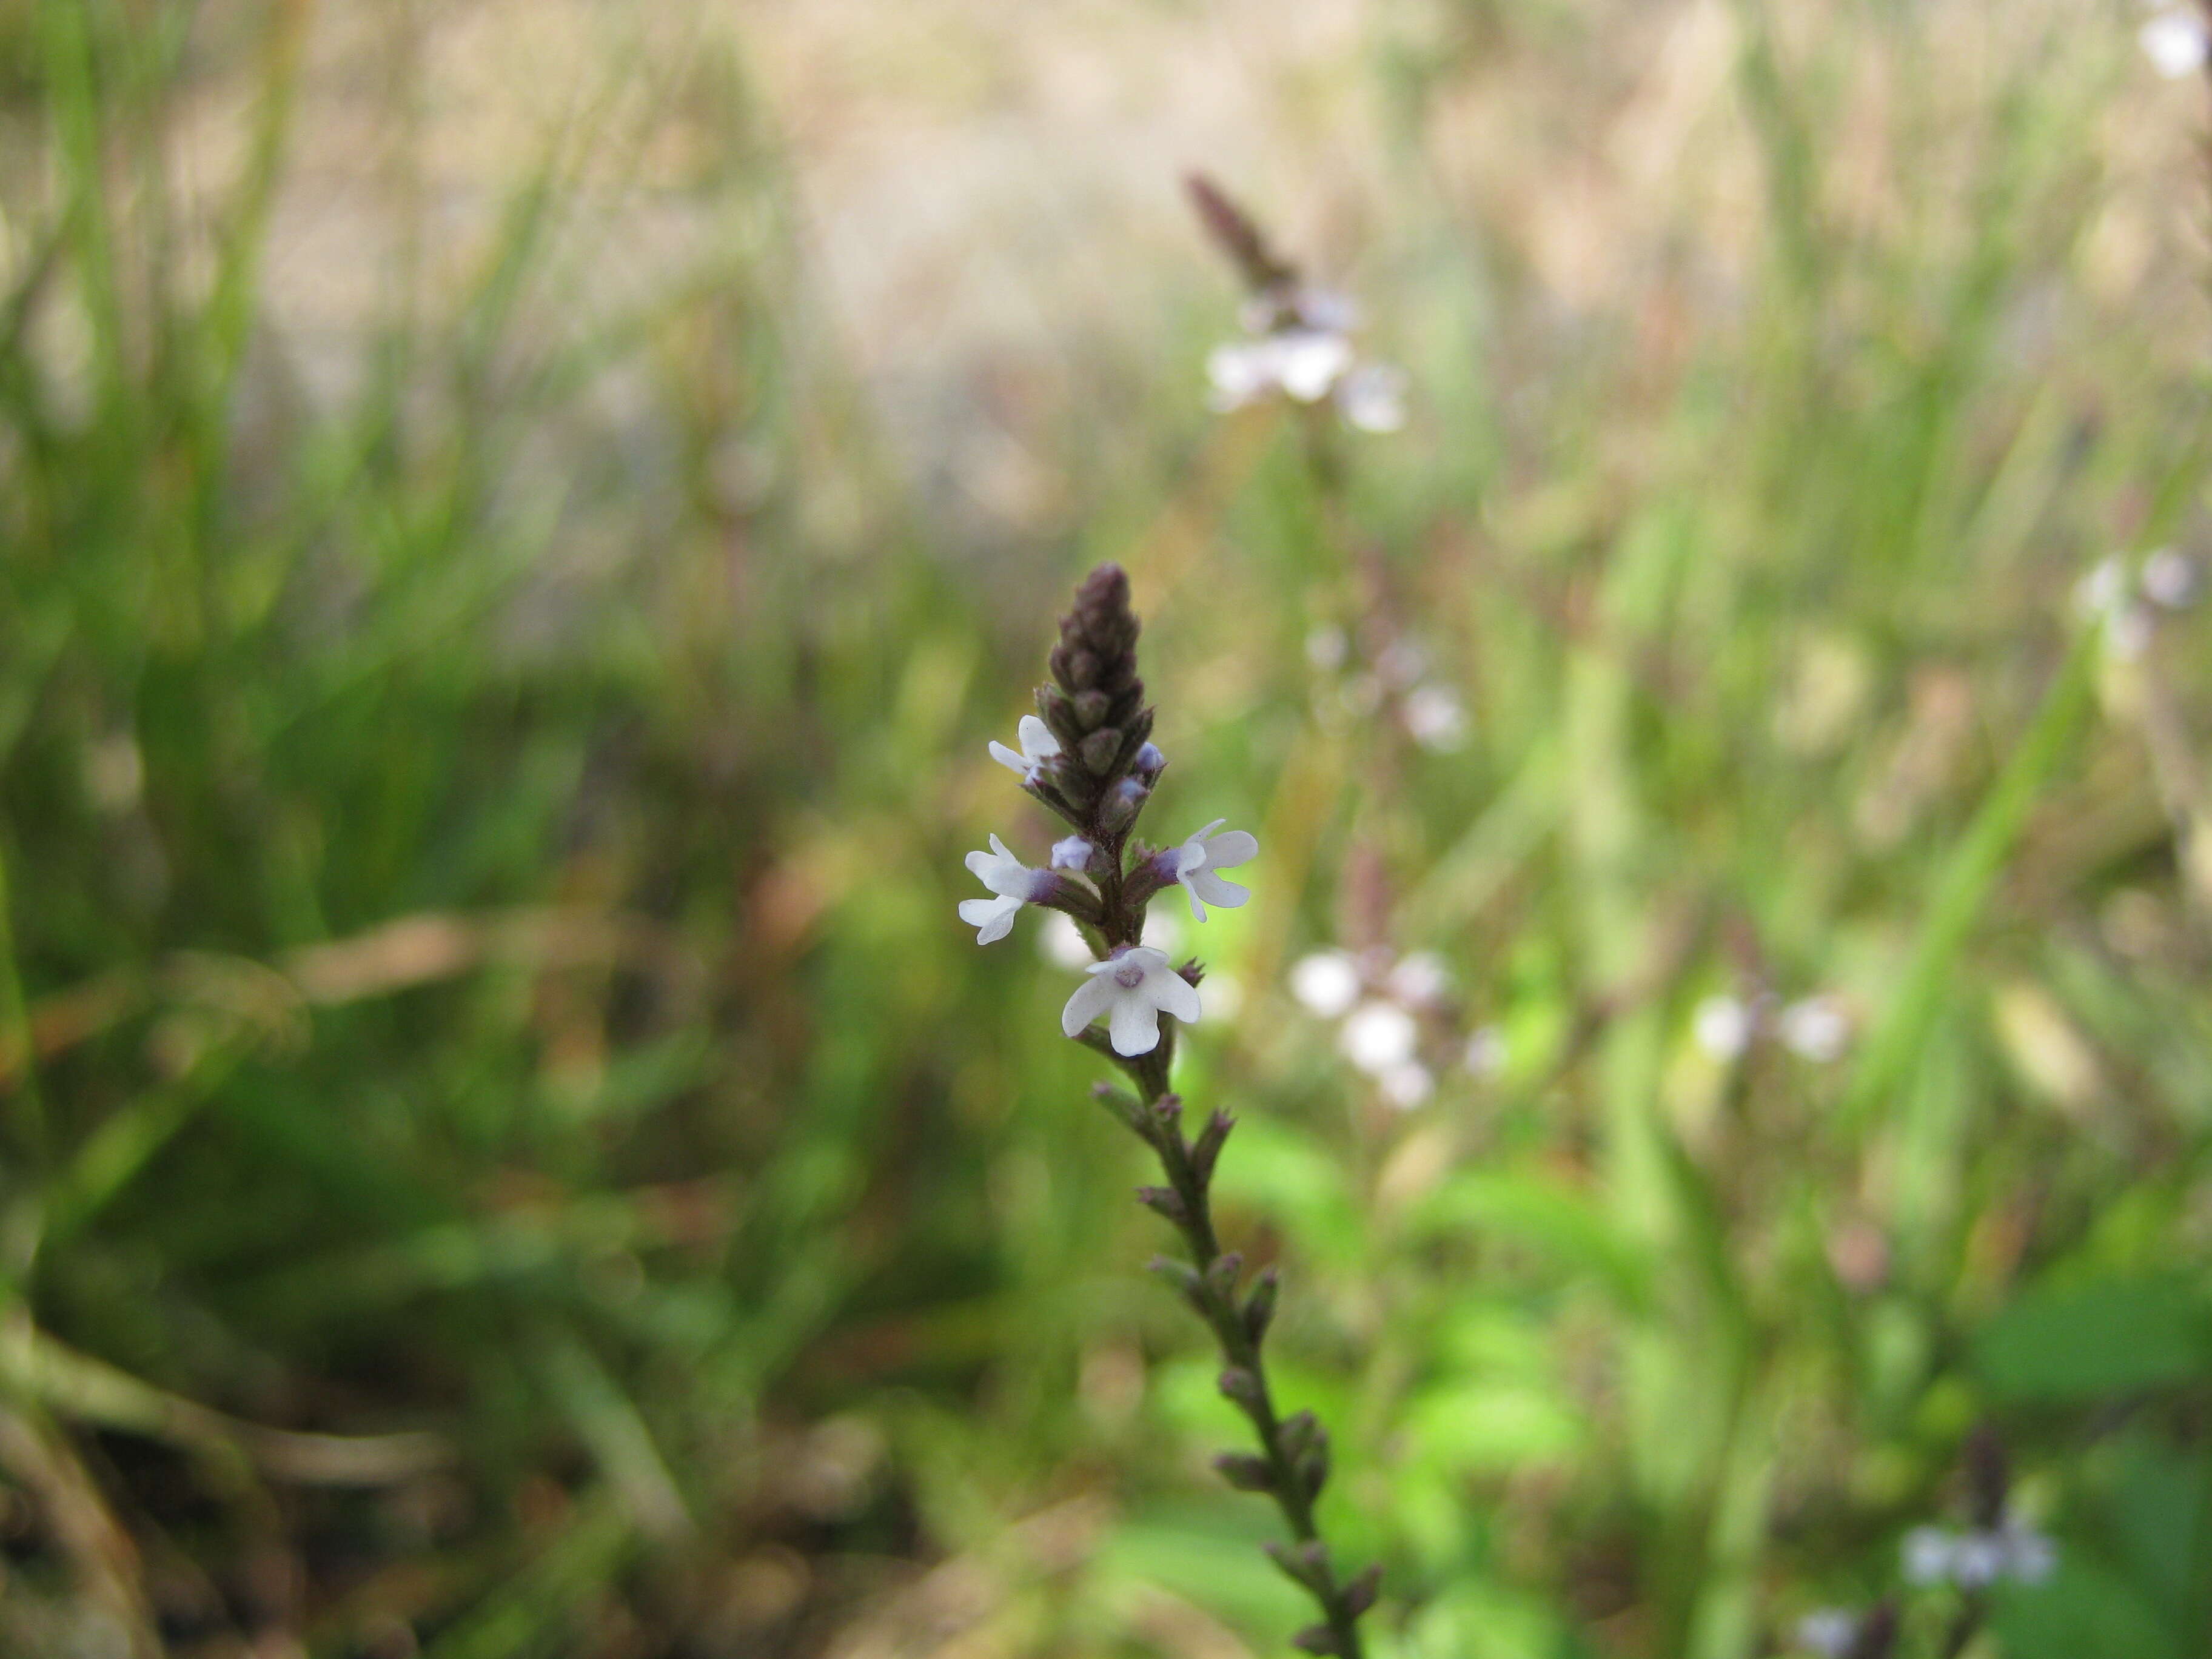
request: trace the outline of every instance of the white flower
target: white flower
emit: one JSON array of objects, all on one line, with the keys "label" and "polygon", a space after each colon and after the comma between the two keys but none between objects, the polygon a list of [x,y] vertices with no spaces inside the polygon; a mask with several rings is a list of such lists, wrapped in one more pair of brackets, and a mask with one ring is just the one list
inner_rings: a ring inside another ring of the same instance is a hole
[{"label": "white flower", "polygon": [[1725,1062],[1741,1057],[1749,1045],[1755,1022],[1752,1009],[1733,996],[1717,995],[1707,998],[1698,1006],[1693,1016],[1693,1034],[1698,1045],[1713,1059]]},{"label": "white flower", "polygon": [[1305,653],[1310,663],[1316,671],[1329,672],[1340,667],[1346,659],[1349,651],[1349,641],[1343,629],[1329,624],[1316,626],[1310,633],[1305,642]]},{"label": "white flower", "polygon": [[1213,387],[1212,407],[1218,412],[1231,412],[1279,392],[1302,404],[1312,404],[1328,396],[1352,362],[1352,347],[1342,333],[1326,330],[1293,327],[1253,341],[1217,347],[1208,355],[1207,373]]},{"label": "white flower", "polygon": [[1434,1079],[1429,1070],[1417,1060],[1407,1060],[1387,1068],[1378,1076],[1378,1086],[1384,1098],[1392,1105],[1401,1110],[1411,1110],[1424,1103],[1433,1091]]},{"label": "white flower", "polygon": [[1043,720],[1035,714],[1022,716],[1018,727],[1020,753],[994,740],[988,744],[991,757],[1023,777],[1025,783],[1034,784],[1040,780],[1044,763],[1061,753],[1060,745]]},{"label": "white flower", "polygon": [[2162,548],[2147,555],[2142,565],[2139,585],[2144,596],[2160,607],[2171,611],[2185,610],[2197,600],[2202,583],[2202,572],[2193,560],[2171,548]]},{"label": "white flower", "polygon": [[1479,1078],[1493,1077],[1503,1072],[1508,1061],[1510,1053],[1504,1033],[1494,1024],[1479,1028],[1469,1036],[1465,1047],[1463,1062],[1469,1073]]},{"label": "white flower", "polygon": [[1419,745],[1434,752],[1451,753],[1463,745],[1467,723],[1465,709],[1455,694],[1447,688],[1431,684],[1418,686],[1407,696],[1402,705],[1402,715],[1407,732]]},{"label": "white flower", "polygon": [[1070,836],[1054,843],[1051,852],[1049,867],[1054,870],[1066,869],[1079,872],[1085,870],[1093,850],[1091,842],[1079,836]]},{"label": "white flower", "polygon": [[1449,972],[1442,957],[1431,951],[1416,951],[1400,959],[1386,975],[1385,987],[1389,994],[1401,1002],[1416,1006],[1434,1003],[1444,994],[1449,985]]},{"label": "white flower", "polygon": [[2138,36],[2140,46],[2159,75],[2172,81],[2184,78],[2204,68],[2212,52],[2212,34],[2209,34],[2205,19],[2191,8],[2174,5],[2160,12],[2142,25]]},{"label": "white flower", "polygon": [[964,860],[967,867],[997,896],[961,902],[957,912],[963,921],[978,928],[977,943],[985,945],[1004,937],[1011,929],[1015,915],[1036,895],[1042,873],[1021,864],[994,834],[989,837],[991,852],[972,851]]},{"label": "white flower", "polygon": [[1257,840],[1247,831],[1230,831],[1216,835],[1226,819],[1217,819],[1188,839],[1177,853],[1176,880],[1186,888],[1194,919],[1202,922],[1206,920],[1206,903],[1223,908],[1241,908],[1250,897],[1248,890],[1222,878],[1216,872],[1245,864],[1257,855]]},{"label": "white flower", "polygon": [[1197,991],[1170,968],[1166,954],[1143,945],[1124,947],[1107,960],[1090,964],[1089,977],[1071,996],[1062,1012],[1064,1034],[1075,1037],[1102,1016],[1108,1018],[1109,1042],[1115,1053],[1127,1058],[1151,1052],[1159,1043],[1158,1015],[1164,1012],[1188,1024],[1198,1020],[1202,1011]]},{"label": "white flower", "polygon": [[1840,998],[1824,993],[1800,1000],[1784,1008],[1778,1018],[1778,1033],[1783,1043],[1805,1060],[1821,1064],[1831,1063],[1840,1057],[1850,1042],[1851,1025],[1850,1016]]},{"label": "white flower", "polygon": [[1966,1589],[1981,1589],[2007,1577],[2029,1585],[2043,1581],[2056,1566],[2057,1547],[2051,1540],[2016,1516],[2008,1515],[1998,1529],[1956,1532],[1932,1526],[1916,1527],[1902,1541],[1902,1566],[1906,1579],[1918,1585],[1949,1582]]},{"label": "white flower", "polygon": [[1360,977],[1355,958],[1341,950],[1327,950],[1309,954],[1297,961],[1291,969],[1290,982],[1292,996],[1312,1013],[1322,1018],[1334,1018],[1347,1012],[1359,997]]},{"label": "white flower", "polygon": [[1346,1021],[1340,1034],[1340,1046],[1347,1059],[1358,1068],[1379,1077],[1414,1059],[1419,1031],[1412,1015],[1395,1003],[1372,1000],[1355,1010]]},{"label": "white flower", "polygon": [[1954,1553],[1954,1536],[1942,1528],[1923,1525],[1908,1531],[1901,1544],[1901,1568],[1906,1581],[1920,1586],[1944,1582],[1950,1577]]},{"label": "white flower", "polygon": [[1344,374],[1335,386],[1335,403],[1345,421],[1358,430],[1375,434],[1389,434],[1401,429],[1405,422],[1404,395],[1407,379],[1402,370],[1387,363],[1365,363]]},{"label": "white flower", "polygon": [[1795,1632],[1796,1645],[1825,1659],[1846,1659],[1859,1636],[1862,1622],[1857,1616],[1842,1608],[1820,1609],[1803,1616]]}]

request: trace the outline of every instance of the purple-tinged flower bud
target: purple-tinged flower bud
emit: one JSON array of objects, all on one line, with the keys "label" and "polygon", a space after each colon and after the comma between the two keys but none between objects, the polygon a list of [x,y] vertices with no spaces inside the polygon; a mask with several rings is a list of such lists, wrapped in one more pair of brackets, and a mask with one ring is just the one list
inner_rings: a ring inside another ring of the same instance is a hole
[{"label": "purple-tinged flower bud", "polygon": [[1109,791],[1099,809],[1099,815],[1103,826],[1110,833],[1116,833],[1133,823],[1148,797],[1149,791],[1142,782],[1133,776],[1123,778]]},{"label": "purple-tinged flower bud", "polygon": [[1148,785],[1154,781],[1164,768],[1167,759],[1157,745],[1148,741],[1141,745],[1133,758],[1133,771]]},{"label": "purple-tinged flower bud", "polygon": [[1051,850],[1049,867],[1054,870],[1066,870],[1081,872],[1086,869],[1094,851],[1091,842],[1080,836],[1070,836],[1054,843]]}]

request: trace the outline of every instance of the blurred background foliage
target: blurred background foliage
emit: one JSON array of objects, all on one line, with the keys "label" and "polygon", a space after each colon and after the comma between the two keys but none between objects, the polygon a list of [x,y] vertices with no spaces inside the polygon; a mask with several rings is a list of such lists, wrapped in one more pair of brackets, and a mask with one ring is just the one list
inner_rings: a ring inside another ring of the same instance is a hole
[{"label": "blurred background foliage", "polygon": [[[2204,88],[2154,76],[2118,1],[1394,0],[1000,8],[957,0],[633,7],[580,0],[19,0],[0,10],[0,1649],[28,1656],[1194,1656],[1279,1651],[1297,1600],[1254,1548],[1267,1517],[1206,1469],[1235,1427],[1184,1311],[1141,1271],[1162,1236],[1129,1200],[1138,1152],[1084,1097],[1097,1066],[1055,1030],[1070,977],[1033,917],[983,952],[955,920],[963,853],[994,829],[1036,859],[1051,832],[982,750],[1011,733],[1073,578],[1103,557],[1132,571],[1170,767],[1150,827],[1172,838],[1222,815],[1260,835],[1253,905],[1182,933],[1213,969],[1184,1091],[1240,1114],[1218,1183],[1234,1240],[1285,1267],[1285,1393],[1334,1426],[1331,1532],[1388,1568],[1376,1649],[1411,1657],[1782,1653],[1803,1613],[1890,1591],[1908,1528],[1961,1518],[1960,1444],[1993,1424],[2059,1569],[1999,1592],[1976,1651],[2032,1659],[2193,1659],[2212,1644],[2212,803],[2203,621],[2139,604],[2084,621],[2075,585],[2106,555],[2208,553]],[[1383,436],[1204,404],[1206,349],[1236,331],[1237,291],[1176,196],[1188,167],[1215,173],[1368,318],[1364,345],[1411,370],[1406,429]],[[1937,1652],[1951,1608],[1932,1590],[1907,1606],[1911,1651]]]}]

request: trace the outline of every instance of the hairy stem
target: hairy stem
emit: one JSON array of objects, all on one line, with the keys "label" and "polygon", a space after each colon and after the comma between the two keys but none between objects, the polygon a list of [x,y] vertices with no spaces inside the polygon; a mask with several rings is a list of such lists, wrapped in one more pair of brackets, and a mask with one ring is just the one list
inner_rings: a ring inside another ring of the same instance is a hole
[{"label": "hairy stem", "polygon": [[1165,1088],[1168,1058],[1164,1042],[1153,1054],[1119,1061],[1141,1092],[1135,1101],[1102,1087],[1101,1097],[1155,1152],[1167,1185],[1140,1189],[1140,1200],[1170,1220],[1185,1238],[1188,1264],[1158,1262],[1212,1331],[1225,1363],[1220,1389],[1249,1420],[1261,1449],[1259,1455],[1224,1454],[1216,1463],[1232,1484],[1272,1496],[1292,1537],[1290,1547],[1269,1546],[1269,1555],[1318,1602],[1322,1621],[1299,1632],[1296,1644],[1304,1650],[1359,1659],[1363,1652],[1357,1620],[1375,1599],[1380,1573],[1372,1568],[1348,1580],[1340,1579],[1316,1522],[1315,1502],[1328,1474],[1327,1435],[1309,1412],[1285,1418],[1277,1410],[1265,1368],[1263,1345],[1277,1292],[1273,1269],[1260,1274],[1248,1298],[1238,1300],[1243,1257],[1221,1249],[1211,1212],[1210,1188],[1214,1162],[1234,1121],[1217,1111],[1193,1140],[1183,1131],[1182,1101]]}]

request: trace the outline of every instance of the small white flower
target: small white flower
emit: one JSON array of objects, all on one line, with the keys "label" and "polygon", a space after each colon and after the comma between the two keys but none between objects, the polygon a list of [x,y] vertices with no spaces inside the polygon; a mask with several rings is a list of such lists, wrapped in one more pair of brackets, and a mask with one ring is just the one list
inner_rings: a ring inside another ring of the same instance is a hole
[{"label": "small white flower", "polygon": [[1906,1581],[1917,1585],[1929,1585],[1948,1581],[1955,1557],[1955,1540],[1952,1534],[1935,1526],[1921,1526],[1908,1531],[1901,1544],[1901,1568]]},{"label": "small white flower", "polygon": [[1218,412],[1230,412],[1279,392],[1301,404],[1312,404],[1328,396],[1352,362],[1352,345],[1340,333],[1296,327],[1249,342],[1219,346],[1208,355],[1207,373],[1213,387],[1212,405]]},{"label": "small white flower", "polygon": [[1409,1060],[1390,1066],[1380,1073],[1377,1081],[1381,1093],[1389,1103],[1401,1110],[1411,1110],[1423,1103],[1434,1091],[1434,1079],[1429,1070],[1417,1060]]},{"label": "small white flower", "polygon": [[1508,1061],[1510,1052],[1504,1033],[1496,1024],[1488,1024],[1479,1028],[1468,1036],[1462,1060],[1468,1072],[1478,1078],[1493,1077],[1503,1072]]},{"label": "small white flower", "polygon": [[1784,1008],[1778,1018],[1778,1033],[1783,1043],[1804,1059],[1820,1064],[1832,1063],[1841,1056],[1849,1042],[1851,1030],[1850,1017],[1840,998],[1824,993],[1799,1000]]},{"label": "small white flower", "polygon": [[1305,653],[1310,664],[1318,671],[1331,672],[1342,666],[1349,653],[1349,641],[1343,629],[1329,624],[1316,626],[1309,634],[1305,644]]},{"label": "small white flower", "polygon": [[1217,819],[1188,838],[1178,851],[1175,879],[1186,889],[1194,918],[1201,922],[1207,919],[1204,904],[1236,908],[1249,902],[1249,890],[1223,879],[1216,872],[1245,864],[1257,855],[1256,838],[1246,831],[1230,831],[1216,834],[1226,819]]},{"label": "small white flower", "polygon": [[2144,557],[2138,582],[2144,596],[2160,607],[2171,611],[2185,610],[2195,602],[2202,586],[2202,572],[2195,561],[2171,548],[2160,548]]},{"label": "small white flower", "polygon": [[1402,705],[1402,716],[1407,731],[1418,744],[1433,752],[1453,753],[1463,745],[1467,726],[1466,710],[1456,695],[1447,688],[1431,684],[1418,686],[1407,696]]},{"label": "small white flower", "polygon": [[2159,75],[2171,81],[2184,78],[2203,69],[2212,53],[2212,36],[2203,16],[2186,6],[2173,6],[2161,11],[2142,26],[2138,36],[2140,46]]},{"label": "small white flower", "polygon": [[988,746],[993,758],[1023,777],[1025,783],[1038,782],[1045,763],[1061,753],[1060,744],[1042,718],[1030,714],[1021,718],[1018,728],[1020,752],[993,740]]},{"label": "small white flower", "polygon": [[1407,378],[1402,369],[1385,363],[1364,363],[1352,369],[1336,383],[1335,403],[1345,421],[1357,430],[1377,434],[1396,432],[1404,426],[1406,418],[1404,402]]},{"label": "small white flower", "polygon": [[1845,1659],[1858,1639],[1861,1626],[1860,1617],[1843,1608],[1826,1608],[1810,1613],[1800,1620],[1795,1632],[1796,1645],[1824,1659]]},{"label": "small white flower", "polygon": [[1432,951],[1418,951],[1404,957],[1394,965],[1386,977],[1385,987],[1390,995],[1414,1007],[1431,1004],[1441,999],[1449,987],[1450,975],[1442,957]]},{"label": "small white flower", "polygon": [[1340,1034],[1340,1047],[1348,1060],[1361,1070],[1379,1077],[1413,1059],[1418,1043],[1418,1028],[1412,1015],[1395,1003],[1373,1000],[1359,1006],[1346,1018]]},{"label": "small white flower", "polygon": [[1336,949],[1311,953],[1299,959],[1291,969],[1289,983],[1294,998],[1311,1012],[1322,1018],[1334,1018],[1347,1012],[1359,997],[1360,977],[1355,960],[1349,953]]},{"label": "small white flower", "polygon": [[1127,1058],[1151,1052],[1159,1043],[1158,1017],[1164,1012],[1188,1024],[1199,1020],[1202,1007],[1196,990],[1170,967],[1166,954],[1141,945],[1124,947],[1105,961],[1091,963],[1087,970],[1090,976],[1073,994],[1062,1012],[1064,1034],[1074,1037],[1103,1016],[1108,1018],[1109,1042],[1115,1053]]},{"label": "small white flower", "polygon": [[996,896],[989,899],[971,899],[960,902],[957,912],[963,921],[978,928],[977,943],[985,945],[1004,937],[1011,929],[1015,915],[1036,895],[1041,872],[1022,865],[994,834],[989,837],[991,852],[971,851],[963,862]]},{"label": "small white flower", "polygon": [[1920,1585],[1949,1582],[1966,1589],[1981,1589],[2007,1577],[2030,1585],[2043,1581],[2056,1568],[2057,1547],[2051,1539],[2016,1516],[2008,1515],[1999,1528],[1959,1533],[1932,1526],[1916,1528],[1902,1540],[1903,1570],[1909,1581]]},{"label": "small white flower", "polygon": [[1086,868],[1093,850],[1091,842],[1079,836],[1070,836],[1054,843],[1051,852],[1049,867],[1054,870],[1065,869],[1080,872]]},{"label": "small white flower", "polygon": [[2108,556],[2096,564],[2075,584],[2074,600],[2077,612],[2087,619],[2101,619],[2122,605],[2128,598],[2129,581],[2125,568],[2117,556]]},{"label": "small white flower", "polygon": [[1736,997],[1716,994],[1699,1003],[1693,1015],[1693,1036],[1698,1046],[1711,1058],[1724,1062],[1740,1058],[1748,1047],[1755,1026],[1753,1011]]}]

